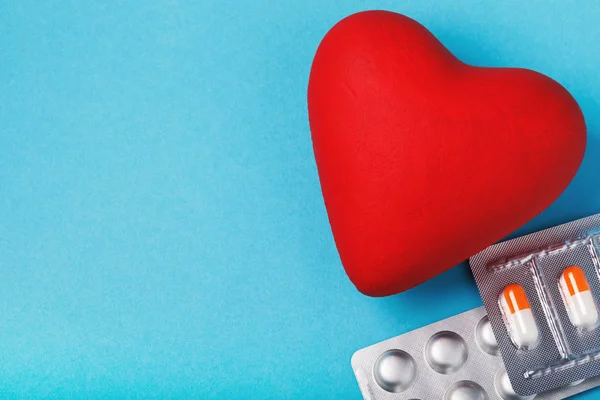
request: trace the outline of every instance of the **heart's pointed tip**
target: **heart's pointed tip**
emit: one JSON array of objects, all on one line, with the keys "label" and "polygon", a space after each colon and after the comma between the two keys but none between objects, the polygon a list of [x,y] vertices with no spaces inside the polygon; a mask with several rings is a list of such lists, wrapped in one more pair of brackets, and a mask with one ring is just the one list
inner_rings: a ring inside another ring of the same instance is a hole
[{"label": "heart's pointed tip", "polygon": [[375,298],[379,298],[391,296],[402,293],[423,283],[429,278],[421,280],[417,282],[404,282],[399,284],[395,284],[387,278],[385,282],[375,283],[369,284],[359,280],[353,283],[357,290],[364,295]]},{"label": "heart's pointed tip", "polygon": [[375,265],[369,268],[356,268],[351,271],[347,270],[349,278],[359,292],[367,296],[378,298],[390,296],[402,293],[417,286],[438,274],[438,271],[444,271],[452,266],[441,268],[423,269],[422,266],[410,266],[398,259],[390,262],[387,266]]},{"label": "heart's pointed tip", "polygon": [[361,281],[352,282],[359,292],[364,295],[375,298],[379,298],[386,297],[401,293],[409,289],[409,288],[400,287],[395,287],[392,289],[378,285],[372,285],[366,284]]}]

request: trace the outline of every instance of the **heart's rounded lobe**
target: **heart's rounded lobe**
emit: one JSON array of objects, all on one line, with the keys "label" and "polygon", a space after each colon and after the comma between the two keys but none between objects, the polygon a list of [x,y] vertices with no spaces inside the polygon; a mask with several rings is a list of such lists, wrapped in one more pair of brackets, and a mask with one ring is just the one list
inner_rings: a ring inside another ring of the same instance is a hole
[{"label": "heart's rounded lobe", "polygon": [[549,206],[569,184],[582,161],[586,139],[585,121],[577,102],[561,85],[540,73],[524,69],[475,67],[460,62],[425,27],[407,17],[386,11],[368,11],[348,16],[329,31],[318,48],[311,70],[308,88],[308,109],[315,156],[326,207],[339,254],[348,276],[360,291],[371,296],[385,296],[406,290],[444,271],[506,236]]}]

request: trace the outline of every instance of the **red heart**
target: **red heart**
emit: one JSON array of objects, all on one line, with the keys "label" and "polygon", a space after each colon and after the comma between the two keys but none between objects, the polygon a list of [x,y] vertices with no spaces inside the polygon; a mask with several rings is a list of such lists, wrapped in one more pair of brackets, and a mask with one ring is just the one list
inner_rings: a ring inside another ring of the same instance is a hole
[{"label": "red heart", "polygon": [[459,61],[423,26],[404,16],[386,11],[367,11],[347,17],[329,31],[318,48],[311,70],[308,91],[308,109],[314,149],[325,202],[337,247],[347,274],[361,292],[374,296],[390,295],[410,288],[440,273],[504,237],[548,207],[563,191],[574,176],[582,160],[585,148],[585,121],[576,101],[562,86],[544,75],[525,69],[472,67]]}]

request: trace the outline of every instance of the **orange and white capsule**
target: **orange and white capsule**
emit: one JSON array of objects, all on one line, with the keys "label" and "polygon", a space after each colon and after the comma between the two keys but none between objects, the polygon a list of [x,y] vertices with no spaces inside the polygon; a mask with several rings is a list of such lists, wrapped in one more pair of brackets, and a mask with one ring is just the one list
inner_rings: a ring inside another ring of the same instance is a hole
[{"label": "orange and white capsule", "polygon": [[568,316],[572,324],[578,328],[589,329],[595,326],[598,320],[598,311],[586,277],[584,272],[579,266],[570,266],[562,272],[559,282],[559,286]]},{"label": "orange and white capsule", "polygon": [[514,344],[520,349],[529,349],[535,346],[538,342],[539,332],[531,307],[523,287],[517,284],[511,284],[504,289],[500,297],[499,302],[509,335]]}]

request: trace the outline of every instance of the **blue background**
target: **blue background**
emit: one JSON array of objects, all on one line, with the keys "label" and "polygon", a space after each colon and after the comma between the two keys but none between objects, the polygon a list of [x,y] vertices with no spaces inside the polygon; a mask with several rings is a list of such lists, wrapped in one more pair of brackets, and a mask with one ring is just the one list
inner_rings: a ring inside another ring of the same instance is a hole
[{"label": "blue background", "polygon": [[[357,399],[361,397],[349,363],[355,350],[482,304],[467,267],[463,264],[406,293],[380,300],[359,295],[344,274],[330,232],[312,152],[305,97],[311,59],[323,34],[343,16],[368,8],[382,8],[402,12],[422,22],[464,61],[479,65],[521,66],[538,70],[560,81],[579,101],[589,125],[589,143],[583,167],[566,192],[548,210],[518,231],[518,235],[600,211],[598,176],[600,169],[600,51],[600,7],[596,2],[508,1],[320,1],[204,1],[92,2],[2,1],[0,12],[0,398],[187,398],[220,399],[320,398]],[[600,391],[579,397],[591,399]]]}]

